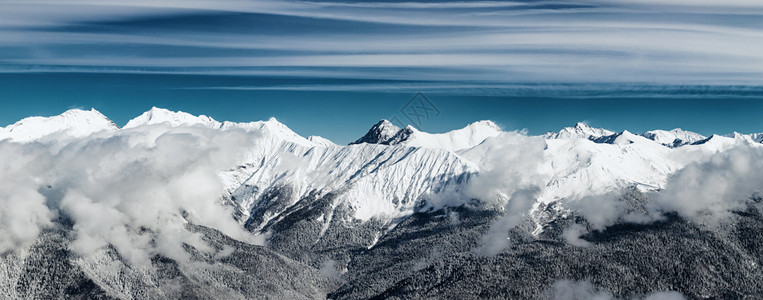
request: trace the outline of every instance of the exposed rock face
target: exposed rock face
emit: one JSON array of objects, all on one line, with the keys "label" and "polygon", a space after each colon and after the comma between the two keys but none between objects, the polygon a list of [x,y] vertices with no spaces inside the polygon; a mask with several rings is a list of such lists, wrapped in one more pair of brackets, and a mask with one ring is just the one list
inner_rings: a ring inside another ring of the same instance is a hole
[{"label": "exposed rock face", "polygon": [[364,136],[353,142],[349,145],[365,143],[374,144],[388,144],[389,140],[399,132],[401,129],[387,120],[380,120],[380,121],[371,127],[371,128]]}]

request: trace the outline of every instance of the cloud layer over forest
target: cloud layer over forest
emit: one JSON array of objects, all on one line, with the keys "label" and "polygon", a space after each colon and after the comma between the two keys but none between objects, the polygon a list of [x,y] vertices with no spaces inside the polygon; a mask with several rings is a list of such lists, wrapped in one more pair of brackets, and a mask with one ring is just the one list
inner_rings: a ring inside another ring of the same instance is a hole
[{"label": "cloud layer over forest", "polygon": [[152,255],[159,254],[182,261],[188,258],[182,244],[188,244],[202,251],[212,250],[201,239],[201,235],[189,231],[185,226],[187,222],[212,227],[242,241],[261,243],[261,239],[247,232],[232,217],[232,208],[220,205],[223,187],[217,171],[235,166],[258,137],[256,133],[232,130],[222,132],[200,127],[182,127],[174,128],[158,125],[96,134],[90,137],[72,140],[63,136],[48,137],[37,142],[22,144],[7,141],[0,142],[0,170],[0,253],[27,245],[44,229],[60,218],[70,218],[75,234],[71,248],[80,255],[87,255],[104,246],[111,245],[131,263],[145,263]]}]

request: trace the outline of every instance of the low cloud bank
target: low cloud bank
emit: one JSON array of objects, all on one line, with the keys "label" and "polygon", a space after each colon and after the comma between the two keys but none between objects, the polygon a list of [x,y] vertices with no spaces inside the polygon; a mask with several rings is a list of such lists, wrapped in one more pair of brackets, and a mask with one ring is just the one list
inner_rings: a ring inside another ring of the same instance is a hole
[{"label": "low cloud bank", "polygon": [[[609,291],[595,286],[588,280],[574,281],[565,279],[556,281],[546,292],[543,298],[557,300],[611,300],[618,299]],[[629,299],[659,300],[682,300],[687,298],[679,292],[669,291],[662,291],[653,293],[640,297],[633,297]]]},{"label": "low cloud bank", "polygon": [[[713,152],[701,146],[689,146],[672,150],[664,154],[664,159],[683,167],[667,177],[662,190],[626,198],[627,188],[613,186],[609,192],[562,199],[564,207],[572,210],[586,218],[589,228],[577,227],[566,229],[561,237],[573,245],[583,247],[590,244],[579,238],[589,230],[601,230],[620,222],[645,224],[664,219],[665,213],[676,213],[688,220],[699,223],[715,223],[729,216],[731,211],[744,208],[752,196],[759,193],[763,182],[763,147],[739,140],[719,152]],[[464,184],[452,185],[427,199],[434,208],[464,204],[464,199],[479,199],[485,206],[503,209],[505,215],[493,224],[482,239],[482,243],[477,252],[489,256],[497,254],[509,245],[508,236],[511,229],[519,225],[536,206],[537,199],[554,175],[549,173],[545,140],[538,137],[530,137],[518,132],[510,132],[488,139],[477,147],[457,153],[468,160],[477,164],[480,171],[472,176]],[[589,144],[579,149],[582,156],[598,154]],[[608,144],[598,144],[593,147],[616,147]],[[625,163],[613,159],[612,164]]]},{"label": "low cloud bank", "polygon": [[86,138],[73,140],[64,137],[48,138],[39,142],[24,144],[0,142],[0,196],[0,254],[29,244],[59,216],[72,220],[74,233],[71,249],[82,256],[111,244],[129,263],[146,263],[151,256],[158,254],[182,261],[189,258],[183,247],[185,243],[202,251],[211,251],[198,234],[188,231],[184,225],[188,222],[217,229],[234,238],[253,243],[260,242],[259,238],[248,233],[231,217],[232,211],[220,203],[223,187],[217,171],[235,166],[258,138],[258,134],[239,130],[220,131],[199,127],[183,127],[171,128],[159,125],[99,134]]},{"label": "low cloud bank", "polygon": [[509,231],[517,226],[527,215],[535,203],[535,200],[541,189],[536,186],[519,190],[513,193],[506,205],[505,210],[505,215],[490,226],[487,232],[481,239],[481,246],[477,249],[477,253],[487,256],[495,256],[504,249],[509,246]]},{"label": "low cloud bank", "polygon": [[715,154],[704,160],[690,164],[669,177],[668,182],[664,190],[652,195],[657,209],[668,212],[673,211],[685,218],[699,221],[714,222],[729,215],[730,211],[744,208],[745,204],[753,195],[758,194],[763,186],[763,148],[746,144],[741,144],[735,148]]},{"label": "low cloud bank", "polygon": [[439,207],[463,203],[464,199],[479,199],[486,207],[498,207],[504,211],[504,215],[493,224],[481,240],[481,245],[474,251],[481,255],[492,256],[496,255],[509,245],[509,231],[518,225],[529,213],[536,202],[537,197],[548,178],[548,174],[542,172],[541,167],[545,161],[544,157],[545,141],[542,137],[531,137],[519,132],[506,132],[497,137],[489,138],[479,145],[471,149],[458,153],[468,160],[477,163],[480,169],[479,173],[474,174],[464,185],[453,185],[437,194],[430,197],[433,207]]},{"label": "low cloud bank", "polygon": [[561,235],[565,240],[568,244],[578,247],[588,247],[591,243],[581,238],[581,235],[586,232],[586,228],[579,224],[574,224],[569,227],[563,230]]},{"label": "low cloud bank", "polygon": [[428,196],[427,200],[433,208],[440,208],[446,206],[457,206],[464,203],[464,199],[478,199],[488,206],[495,205],[502,206],[508,204],[512,195],[518,190],[535,188],[544,185],[548,176],[541,171],[541,166],[545,161],[543,151],[546,145],[544,139],[540,137],[531,137],[519,132],[505,132],[498,136],[489,138],[479,145],[464,151],[457,152],[465,159],[478,165],[480,171],[473,175],[463,184],[452,184],[443,190]]},{"label": "low cloud bank", "polygon": [[[714,154],[700,155],[693,153],[694,162],[687,163],[683,168],[670,175],[663,190],[647,193],[641,211],[633,211],[633,206],[629,206],[624,199],[624,191],[566,200],[565,206],[585,217],[592,230],[602,230],[619,222],[644,224],[663,220],[666,213],[675,213],[685,219],[695,223],[713,225],[728,219],[734,210],[743,210],[753,197],[760,197],[763,180],[763,147],[746,143],[739,143],[732,148]],[[584,246],[588,243],[579,237],[587,232],[585,228],[576,224],[564,231],[561,236],[570,244],[576,246]]]},{"label": "low cloud bank", "polygon": [[647,200],[644,204],[643,212],[635,212],[629,211],[621,193],[611,193],[603,195],[585,197],[568,202],[568,206],[582,214],[594,230],[601,230],[620,221],[635,223],[648,223],[663,219],[664,213],[675,213],[688,220],[703,224],[715,224],[731,216],[732,211],[744,209],[752,197],[760,196],[763,185],[763,147],[742,143],[724,151],[702,157],[694,155],[695,160],[673,174],[669,175],[664,189],[646,194]]}]

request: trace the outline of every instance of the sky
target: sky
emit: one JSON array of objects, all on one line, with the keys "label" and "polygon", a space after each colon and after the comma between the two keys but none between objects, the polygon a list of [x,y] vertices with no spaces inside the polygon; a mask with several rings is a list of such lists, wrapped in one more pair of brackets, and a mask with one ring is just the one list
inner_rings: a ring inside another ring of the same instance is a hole
[{"label": "sky", "polygon": [[[356,139],[380,118],[397,119],[401,125],[412,123],[424,131],[439,132],[455,129],[477,120],[490,119],[509,130],[524,129],[535,135],[583,121],[614,130],[640,131],[680,127],[702,133],[762,132],[763,66],[763,2],[748,0],[714,1],[701,0],[468,1],[359,1],[141,0],[128,2],[109,0],[0,0],[0,102],[6,107],[0,111],[0,127],[30,115],[56,115],[69,108],[96,108],[120,125],[154,106],[208,115],[220,120],[251,121],[275,117],[302,135],[321,135],[342,144]],[[412,122],[403,110],[418,91],[425,95],[439,114]]]}]

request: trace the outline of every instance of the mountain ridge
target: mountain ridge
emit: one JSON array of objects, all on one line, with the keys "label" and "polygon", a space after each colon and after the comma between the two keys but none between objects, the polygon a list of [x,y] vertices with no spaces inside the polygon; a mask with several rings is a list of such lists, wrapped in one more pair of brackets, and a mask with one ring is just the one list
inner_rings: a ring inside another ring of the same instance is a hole
[{"label": "mountain ridge", "polygon": [[[180,111],[173,111],[163,108],[154,107],[129,121],[122,128],[92,107],[90,110],[72,109],[58,115],[47,117],[31,117],[20,120],[13,124],[0,128],[0,140],[8,139],[28,142],[56,132],[69,131],[77,138],[103,130],[117,130],[134,128],[139,126],[165,124],[173,127],[180,126],[202,126],[214,129],[227,129],[236,128],[248,130],[266,128],[283,132],[294,140],[301,140],[301,143],[327,145],[336,143],[319,136],[314,136],[317,142],[313,143],[308,137],[302,137],[274,118],[264,121],[240,122],[218,121],[206,115],[194,115]],[[366,134],[348,145],[354,145],[362,143],[389,145],[403,144],[416,147],[432,147],[455,151],[472,147],[490,137],[494,137],[504,130],[490,120],[476,121],[461,128],[442,133],[430,133],[421,131],[410,125],[401,128],[383,118],[371,127]],[[676,128],[671,130],[654,129],[637,135],[671,148],[694,144],[708,138],[700,134]],[[602,128],[594,128],[583,122],[577,122],[574,126],[562,128],[559,132],[548,132],[539,136],[549,139],[580,138],[603,141],[615,139],[614,135],[623,134]],[[734,133],[717,136],[732,137],[736,135],[744,136],[758,143],[763,143],[763,133],[740,134]]]}]

